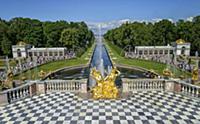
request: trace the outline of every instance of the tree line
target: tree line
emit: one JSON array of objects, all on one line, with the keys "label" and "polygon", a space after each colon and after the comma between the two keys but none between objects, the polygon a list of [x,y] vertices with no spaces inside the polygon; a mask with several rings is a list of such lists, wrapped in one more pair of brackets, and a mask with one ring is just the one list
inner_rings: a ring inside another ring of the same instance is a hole
[{"label": "tree line", "polygon": [[0,55],[7,55],[11,56],[12,55],[12,51],[11,46],[16,44],[21,41],[35,46],[36,47],[67,47],[68,49],[72,49],[76,51],[79,55],[83,53],[89,46],[91,46],[94,41],[94,36],[92,31],[88,29],[87,25],[83,22],[74,22],[58,21],[54,22],[48,21],[43,22],[39,20],[35,19],[18,17],[7,21],[0,18]]},{"label": "tree line", "polygon": [[105,35],[104,33],[104,37],[106,41],[109,41],[118,46],[122,48],[123,48],[127,45],[138,46],[147,46],[166,45],[176,41],[176,40],[181,39],[191,43],[191,53],[193,56],[197,50],[200,54],[200,16],[195,16],[192,21],[179,20],[175,23],[172,22],[166,19],[161,20],[161,21],[154,23],[137,22],[129,23],[122,24],[120,27],[113,29],[109,30]]}]

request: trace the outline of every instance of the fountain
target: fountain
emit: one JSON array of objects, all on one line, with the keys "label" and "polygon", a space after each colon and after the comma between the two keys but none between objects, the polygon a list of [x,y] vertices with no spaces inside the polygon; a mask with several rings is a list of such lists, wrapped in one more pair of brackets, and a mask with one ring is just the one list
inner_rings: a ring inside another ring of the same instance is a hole
[{"label": "fountain", "polygon": [[[96,45],[95,51],[94,51],[92,60],[91,62],[90,71],[91,73],[93,68],[99,71],[102,77],[104,78],[106,75],[107,74],[109,73],[111,69],[110,68],[112,67],[112,64],[110,60],[108,55],[107,54],[105,47],[103,46],[101,32],[101,25],[99,25],[99,34],[97,40],[98,38]],[[90,76],[89,81],[89,87],[90,89],[96,85],[96,81]],[[110,70],[107,70],[105,69],[109,69]],[[106,72],[108,73],[105,73]]]},{"label": "fountain", "polygon": [[[97,35],[96,38],[96,43],[95,48],[93,52],[92,59],[91,59],[89,67],[80,68],[76,69],[75,68],[67,69],[63,69],[56,72],[53,72],[50,76],[49,74],[50,79],[56,79],[69,80],[84,79],[88,79],[88,82],[87,87],[90,91],[96,84],[96,82],[90,74],[93,68],[99,71],[103,78],[104,78],[112,72],[113,65],[110,59],[107,51],[103,43],[102,42],[101,25],[99,25],[98,37]],[[147,78],[143,71],[132,69],[121,68],[123,67],[119,68],[117,69],[119,69],[121,73],[118,77],[115,82],[117,86],[118,87],[122,86],[121,83],[121,78],[129,78],[133,79],[140,78]]]}]

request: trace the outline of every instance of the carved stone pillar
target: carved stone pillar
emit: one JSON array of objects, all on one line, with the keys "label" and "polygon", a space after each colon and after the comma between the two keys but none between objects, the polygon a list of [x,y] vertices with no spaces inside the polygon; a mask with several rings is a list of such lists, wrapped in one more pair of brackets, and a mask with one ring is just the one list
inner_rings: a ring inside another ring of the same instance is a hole
[{"label": "carved stone pillar", "polygon": [[3,105],[8,104],[8,100],[7,93],[2,93],[4,94],[0,94],[0,106]]},{"label": "carved stone pillar", "polygon": [[81,92],[83,93],[87,93],[87,81],[85,79],[82,83],[81,81]]},{"label": "carved stone pillar", "polygon": [[174,91],[177,92],[181,92],[181,84],[177,82],[175,82],[174,87]]},{"label": "carved stone pillar", "polygon": [[166,91],[170,91],[173,92],[175,87],[174,85],[174,81],[165,81],[165,89]]},{"label": "carved stone pillar", "polygon": [[128,87],[128,82],[124,79],[122,79],[122,86],[123,90],[121,91],[125,92],[129,92]]},{"label": "carved stone pillar", "polygon": [[36,94],[36,83],[34,83],[29,86],[30,96],[32,96]]},{"label": "carved stone pillar", "polygon": [[46,87],[44,82],[38,82],[36,87],[37,91],[37,94],[42,94],[46,93]]}]

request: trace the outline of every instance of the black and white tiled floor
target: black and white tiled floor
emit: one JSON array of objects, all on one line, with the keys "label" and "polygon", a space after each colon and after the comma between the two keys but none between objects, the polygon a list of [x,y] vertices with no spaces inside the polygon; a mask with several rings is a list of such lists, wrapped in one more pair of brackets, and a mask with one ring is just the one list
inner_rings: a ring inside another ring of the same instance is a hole
[{"label": "black and white tiled floor", "polygon": [[25,99],[8,105],[3,107],[0,111],[0,123],[34,123],[38,124],[43,123],[50,123],[83,124],[113,124],[134,124],[134,123],[138,124],[142,123],[147,124],[164,124],[162,123],[171,124],[200,124],[200,101],[184,96],[167,92],[155,91],[146,91],[141,92],[137,92],[133,93],[132,97],[124,99],[116,100],[84,100],[72,93],[64,92],[50,93]]}]

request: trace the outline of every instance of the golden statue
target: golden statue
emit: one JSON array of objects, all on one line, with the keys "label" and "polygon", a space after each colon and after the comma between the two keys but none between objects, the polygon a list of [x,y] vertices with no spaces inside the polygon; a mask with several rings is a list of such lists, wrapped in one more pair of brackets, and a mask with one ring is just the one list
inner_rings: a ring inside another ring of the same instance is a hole
[{"label": "golden statue", "polygon": [[192,79],[193,81],[197,81],[198,79],[198,68],[196,66],[192,71]]},{"label": "golden statue", "polygon": [[26,76],[22,76],[21,79],[23,81],[25,81],[27,79]]},{"label": "golden statue", "polygon": [[102,76],[99,71],[93,68],[91,72],[91,76],[96,80],[96,86],[92,88],[92,95],[93,99],[114,99],[118,98],[119,92],[116,86],[115,87],[115,82],[116,78],[120,73],[116,68],[115,66],[111,71],[111,73],[104,78]]},{"label": "golden statue", "polygon": [[5,81],[3,82],[3,86],[6,88],[12,88],[13,86],[12,87],[13,83],[12,85],[13,81],[13,73],[9,68],[7,72],[7,77]]},{"label": "golden statue", "polygon": [[173,75],[173,73],[167,68],[163,70],[163,75],[167,77],[172,77]]},{"label": "golden statue", "polygon": [[39,73],[39,76],[42,80],[46,75],[46,71],[45,73],[42,69]]}]

